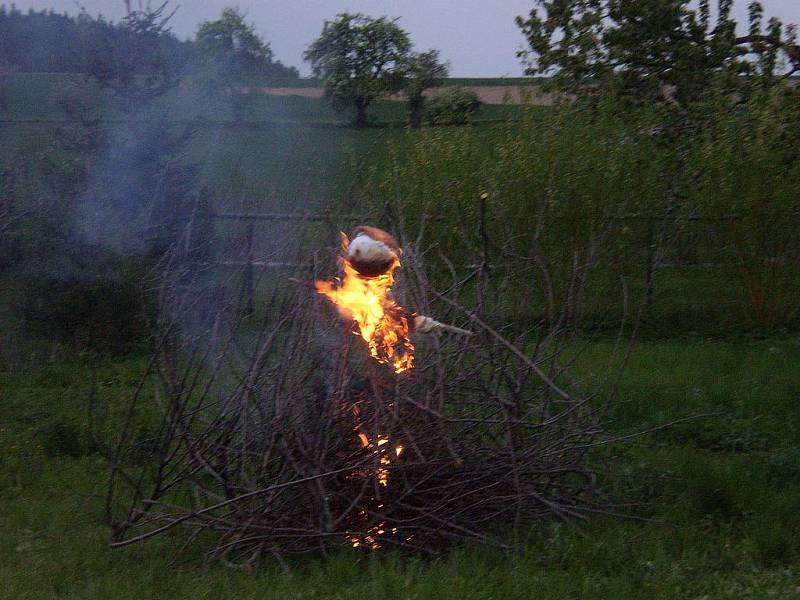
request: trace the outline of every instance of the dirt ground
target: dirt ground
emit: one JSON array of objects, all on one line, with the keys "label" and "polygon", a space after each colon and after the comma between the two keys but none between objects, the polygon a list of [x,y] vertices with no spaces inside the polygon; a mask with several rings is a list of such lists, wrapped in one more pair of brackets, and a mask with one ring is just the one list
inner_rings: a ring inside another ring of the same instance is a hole
[{"label": "dirt ground", "polygon": [[[537,94],[536,86],[466,86],[466,88],[476,93],[481,101],[486,104],[501,104],[508,103],[515,104],[528,103],[545,106],[551,105],[553,101],[551,96],[547,94]],[[259,88],[258,92],[270,95],[283,96],[298,96],[312,98],[321,98],[323,94],[323,88],[283,87]],[[404,99],[400,93],[390,98],[398,101]],[[426,95],[430,95],[436,91],[427,89]]]}]

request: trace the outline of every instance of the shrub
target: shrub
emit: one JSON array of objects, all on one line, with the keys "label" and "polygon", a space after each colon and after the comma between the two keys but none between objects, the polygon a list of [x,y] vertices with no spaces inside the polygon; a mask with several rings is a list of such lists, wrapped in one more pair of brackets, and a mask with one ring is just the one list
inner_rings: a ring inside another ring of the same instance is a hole
[{"label": "shrub", "polygon": [[40,437],[44,451],[48,457],[59,456],[79,457],[84,454],[84,450],[80,432],[73,423],[59,421],[50,423],[43,427],[40,433]]},{"label": "shrub", "polygon": [[[567,317],[571,323],[594,327],[615,327],[619,316],[645,319],[651,330],[670,331],[701,328],[707,331],[744,324],[766,329],[799,325],[797,266],[800,262],[800,240],[793,227],[797,214],[799,113],[800,96],[780,90],[758,96],[732,110],[723,99],[710,99],[680,135],[658,126],[664,116],[656,109],[622,111],[615,102],[568,103],[545,110],[523,109],[519,118],[493,128],[431,129],[409,137],[409,148],[394,153],[391,168],[378,171],[362,192],[380,212],[391,197],[412,238],[424,231],[423,244],[431,243],[459,269],[481,260],[480,251],[485,245],[499,298],[506,299],[513,320]],[[429,262],[434,283],[446,290],[453,276],[450,265]],[[568,307],[577,300],[586,310],[580,314]],[[484,190],[490,197],[485,207],[478,200]],[[481,213],[486,218],[485,241],[481,233]],[[581,262],[585,265],[573,279],[573,267]]]},{"label": "shrub", "polygon": [[127,257],[112,253],[103,248],[91,247],[76,241],[70,246],[66,244],[55,245],[57,240],[53,243],[59,256],[41,255],[32,257],[18,270],[16,275],[21,294],[15,307],[22,318],[26,332],[47,337],[78,349],[124,352],[144,338],[146,331],[145,305],[147,296],[140,283],[146,272],[148,261],[139,256]]},{"label": "shrub", "polygon": [[433,125],[463,125],[469,122],[481,107],[481,103],[476,93],[461,87],[451,87],[435,93],[426,104],[426,120]]}]

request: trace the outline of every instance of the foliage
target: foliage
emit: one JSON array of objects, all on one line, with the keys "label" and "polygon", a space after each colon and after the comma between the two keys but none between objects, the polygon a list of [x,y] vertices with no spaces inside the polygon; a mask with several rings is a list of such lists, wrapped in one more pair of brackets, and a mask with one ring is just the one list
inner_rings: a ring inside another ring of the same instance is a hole
[{"label": "foliage", "polygon": [[164,41],[170,37],[169,22],[176,11],[167,12],[168,0],[153,10],[149,4],[139,10],[131,10],[114,31],[118,33],[118,40],[108,37],[101,42],[102,46],[91,50],[88,72],[101,86],[111,89],[121,110],[127,113],[134,113],[175,87],[182,73],[183,65],[174,62]]},{"label": "foliage", "polygon": [[398,26],[396,22],[385,17],[373,18],[360,14],[340,13],[334,21],[325,21],[321,35],[309,46],[304,59],[311,63],[315,76],[324,78],[326,94],[336,108],[354,106],[356,110],[356,125],[362,127],[367,124],[367,108],[376,98],[389,93],[399,91],[403,87],[411,43],[407,33]]},{"label": "foliage", "polygon": [[424,92],[428,89],[441,86],[444,78],[448,76],[449,68],[448,64],[439,62],[439,54],[437,50],[428,50],[430,51],[412,55],[409,60],[407,79],[404,90],[407,98],[409,109],[409,122],[412,127],[419,127],[424,116],[425,108],[425,101]]},{"label": "foliage", "polygon": [[[404,129],[405,107],[403,102],[377,101],[370,112],[383,126],[364,130],[342,129],[343,120],[320,99],[259,96],[251,108],[246,127],[231,124],[226,104],[214,105],[196,89],[182,86],[168,102],[169,118],[186,115],[184,106],[193,106],[204,120],[174,166],[194,163],[217,199],[228,198],[230,208],[256,212],[290,212],[300,205],[360,216],[362,220],[378,222],[394,210],[397,196],[404,200],[406,221],[416,227],[419,213],[440,215],[443,221],[430,221],[425,229],[439,238],[445,257],[458,258],[477,243],[477,194],[495,180],[503,183],[504,195],[490,202],[490,225],[498,208],[523,232],[536,230],[537,207],[549,195],[561,199],[554,206],[564,218],[554,230],[570,236],[567,225],[575,221],[569,207],[607,187],[597,202],[608,211],[619,202],[623,217],[612,231],[617,257],[597,267],[594,309],[584,316],[585,327],[607,327],[618,318],[626,292],[630,311],[639,311],[630,299],[642,297],[649,248],[653,249],[652,299],[645,330],[662,335],[696,330],[713,336],[723,332],[760,330],[743,272],[744,244],[776,244],[763,264],[765,299],[774,304],[775,327],[796,328],[800,321],[794,312],[777,308],[800,293],[800,279],[793,277],[791,264],[792,233],[793,137],[797,112],[792,112],[792,95],[766,94],[759,110],[745,103],[732,110],[724,98],[704,108],[708,136],[698,136],[694,127],[681,136],[677,150],[665,142],[658,111],[632,111],[616,116],[609,102],[593,113],[581,109],[485,105],[469,128]],[[1,150],[4,163],[32,173],[17,179],[16,226],[7,240],[28,244],[36,234],[19,228],[40,196],[52,211],[76,194],[66,181],[51,191],[39,189],[56,175],[38,169],[43,160],[57,161],[61,179],[72,179],[85,165],[75,157],[96,151],[78,144],[51,146],[52,126],[18,123],[7,126],[8,142]],[[102,96],[79,78],[18,74],[11,76],[10,105],[12,119],[56,119],[62,114],[53,100],[70,81],[94,104],[102,104]],[[735,244],[731,226],[756,225],[759,221],[732,222],[729,218],[751,197],[738,189],[774,190],[762,198],[766,229],[754,230]],[[541,315],[542,304],[519,303],[515,315]],[[141,134],[131,130],[132,139],[159,136],[158,124],[142,125]],[[388,185],[396,169],[404,179],[396,188]],[[120,124],[99,123],[100,130],[120,131]],[[757,156],[760,166],[743,163],[745,156]],[[514,241],[521,252],[529,235]],[[777,252],[780,239],[788,242],[785,253]],[[53,223],[70,222],[54,212]],[[757,121],[765,132],[754,138]],[[341,205],[330,204],[330,198],[343,198]],[[756,139],[774,140],[766,144],[750,143]],[[615,162],[600,163],[611,153]],[[21,265],[8,254],[9,264]],[[115,183],[113,172],[104,181]],[[496,163],[500,148],[504,162]],[[51,194],[63,202],[50,202]]]},{"label": "foliage", "polygon": [[747,35],[738,35],[731,11],[733,0],[718,0],[716,21],[712,20],[710,0],[701,0],[695,9],[689,0],[537,0],[527,19],[519,16],[516,20],[530,47],[519,54],[528,61],[527,74],[552,75],[552,83],[563,91],[584,93],[594,89],[639,102],[663,102],[685,106],[702,98],[704,94],[717,85],[740,94],[745,93],[755,76],[762,81],[776,77],[780,59],[786,59],[791,65],[786,77],[800,68],[800,48],[796,44],[794,27],[786,26],[773,17],[763,28],[763,8],[759,2],[750,2],[750,27]]},{"label": "foliage", "polygon": [[[585,317],[598,324],[609,304],[618,306],[619,278],[619,265],[636,266],[635,252],[639,241],[621,233],[624,225],[619,219],[630,211],[659,202],[663,190],[654,145],[630,143],[630,134],[636,130],[635,123],[623,124],[610,113],[600,120],[578,111],[563,110],[542,114],[532,110],[521,123],[506,124],[487,142],[477,127],[465,128],[454,134],[442,129],[428,129],[408,150],[395,156],[394,164],[365,186],[375,197],[396,199],[393,210],[404,216],[411,240],[424,230],[424,244],[436,244],[436,254],[454,261],[455,275],[446,263],[434,261],[439,268],[432,270],[436,288],[445,290],[470,261],[478,260],[475,249],[485,247],[499,304],[492,309],[495,319],[519,323],[564,317],[574,327]],[[584,266],[580,286],[572,276],[576,261]],[[586,312],[573,312],[572,306],[580,297],[587,300]],[[632,251],[628,262],[622,263],[618,256],[623,247]],[[488,242],[482,239],[482,210]],[[482,191],[489,195],[484,206],[478,198]]]},{"label": "foliage", "polygon": [[[116,24],[108,21],[101,17],[94,18],[83,10],[75,17],[48,11],[34,11],[23,12],[12,4],[8,8],[4,3],[0,8],[0,65],[8,65],[21,72],[76,73],[88,73],[106,63],[110,54],[128,54],[137,42],[130,35],[132,22],[144,18],[148,11],[133,11],[122,23]],[[165,30],[155,39],[151,38],[148,43],[154,43],[158,53],[168,61],[170,71],[179,71],[191,52],[191,43],[181,41]]]},{"label": "foliage", "polygon": [[201,57],[205,62],[213,65],[216,75],[223,80],[240,82],[249,77],[255,76],[278,77],[298,77],[297,69],[284,67],[281,63],[273,61],[273,54],[269,43],[264,41],[256,32],[254,26],[245,22],[245,16],[238,8],[224,8],[218,20],[202,22],[196,36],[196,44]]},{"label": "foliage", "polygon": [[[645,315],[647,328],[665,334],[675,330],[796,327],[799,320],[793,299],[800,290],[800,282],[795,275],[800,242],[789,223],[796,221],[797,160],[795,95],[774,92],[731,111],[725,99],[707,107],[705,135],[685,135],[677,148],[652,130],[661,115],[656,111],[631,111],[621,116],[612,102],[588,112],[581,106],[566,106],[544,112],[532,110],[523,120],[497,127],[491,135],[478,126],[457,131],[427,129],[393,154],[391,166],[380,168],[359,187],[379,213],[402,214],[412,240],[422,231],[427,243],[436,243],[436,253],[455,261],[457,273],[481,245],[479,193],[489,192],[487,211],[489,253],[499,298],[507,300],[508,320],[542,319],[561,313],[578,288],[568,274],[573,260],[589,261],[580,293],[588,295],[587,312],[572,316],[587,327],[607,327],[627,313],[630,318]],[[439,288],[446,289],[452,280],[449,265],[433,261]]]},{"label": "foliage", "polygon": [[34,253],[27,247],[23,262],[17,266],[18,285],[23,289],[19,306],[15,306],[22,317],[27,334],[57,341],[73,348],[99,350],[109,352],[125,352],[146,335],[146,296],[139,282],[145,274],[139,260],[111,253],[105,248],[90,245],[79,239],[69,244],[61,235],[52,234],[50,239],[59,255],[44,252]]},{"label": "foliage", "polygon": [[269,44],[263,41],[256,32],[254,26],[245,22],[244,15],[239,9],[224,8],[220,18],[214,21],[205,21],[200,25],[196,38],[199,49],[211,60],[219,63],[221,68],[233,72],[234,76],[240,77],[245,74],[251,74],[263,69],[272,62],[272,51]]},{"label": "foliage", "polygon": [[425,108],[425,117],[430,124],[437,125],[465,125],[477,114],[481,107],[481,103],[476,93],[465,88],[459,87],[450,87],[435,93],[429,100]]},{"label": "foliage", "polygon": [[132,85],[145,86],[142,91],[151,90],[157,96],[161,87],[169,88],[172,81],[192,67],[202,71],[211,63],[217,76],[241,78],[246,75],[298,78],[297,70],[272,60],[269,44],[260,40],[237,9],[225,9],[219,20],[204,22],[195,40],[181,41],[171,33],[168,22],[177,9],[168,12],[166,3],[154,5],[140,3],[138,10],[132,10],[117,24],[100,17],[93,17],[84,10],[74,17],[49,11],[21,11],[12,4],[10,8],[0,4],[0,72],[10,69],[21,72],[86,73],[114,88],[124,84],[120,96],[129,97]]},{"label": "foliage", "polygon": [[[96,57],[105,65],[94,72],[97,81],[78,80],[54,94],[56,110],[70,121],[52,132],[42,154],[29,154],[27,162],[17,158],[9,165],[12,224],[7,233],[12,244],[4,249],[16,257],[7,269],[14,277],[16,293],[11,304],[27,329],[80,348],[124,350],[144,335],[145,296],[139,283],[162,252],[179,238],[191,208],[196,169],[181,158],[192,136],[191,128],[171,126],[159,105],[167,93],[175,89],[178,75],[160,46],[169,16],[163,7],[130,13],[119,29],[121,38],[127,42],[109,54]],[[125,119],[110,128],[100,118],[111,111],[109,100]]]},{"label": "foliage", "polygon": [[246,107],[253,102],[253,94],[247,93],[245,86],[256,78],[263,77],[299,77],[296,69],[284,67],[280,62],[273,61],[273,55],[269,43],[264,41],[256,32],[254,26],[246,23],[244,14],[237,9],[225,8],[219,19],[202,23],[197,33],[196,40],[198,58],[196,67],[198,80],[202,83],[202,87],[211,95],[223,94],[232,106],[235,120],[242,120]]},{"label": "foliage", "polygon": [[[795,212],[791,189],[797,185],[794,149],[800,129],[796,116],[798,91],[785,80],[800,68],[800,47],[796,42],[796,29],[771,18],[765,26],[760,2],[749,3],[749,30],[741,35],[731,15],[733,0],[718,0],[714,21],[709,1],[667,0],[640,2],[604,0],[540,0],[527,19],[517,19],[528,41],[529,74],[552,74],[552,85],[576,98],[592,113],[614,112],[639,119],[639,130],[631,133],[631,140],[642,145],[648,136],[658,150],[662,200],[647,209],[650,218],[658,218],[659,227],[651,221],[647,244],[652,250],[646,285],[651,286],[658,252],[653,244],[656,239],[674,245],[693,220],[702,219],[719,245],[715,260],[721,260],[738,273],[750,317],[758,326],[769,328],[794,322],[798,316],[788,300],[794,293],[791,273],[800,249],[782,222]],[[600,102],[581,102],[589,97]]]}]

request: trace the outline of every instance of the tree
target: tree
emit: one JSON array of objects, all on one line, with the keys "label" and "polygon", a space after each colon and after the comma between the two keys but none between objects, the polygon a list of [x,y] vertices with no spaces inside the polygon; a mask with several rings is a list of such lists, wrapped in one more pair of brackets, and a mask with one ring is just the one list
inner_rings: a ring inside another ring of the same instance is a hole
[{"label": "tree", "polygon": [[273,60],[273,54],[269,43],[263,40],[255,30],[253,26],[245,21],[245,15],[236,8],[224,8],[219,19],[202,23],[195,39],[201,55],[213,62],[219,72],[227,78],[241,80],[250,76],[298,77],[297,71]]},{"label": "tree", "polygon": [[174,54],[174,37],[170,30],[169,22],[178,8],[168,10],[169,0],[166,0],[156,8],[146,5],[137,10],[131,10],[127,2],[128,12],[118,27],[106,29],[106,35],[93,40],[87,72],[103,87],[112,90],[120,109],[129,114],[139,112],[177,86],[184,67],[183,61],[176,61]]},{"label": "tree", "polygon": [[224,68],[240,76],[246,74],[252,74],[257,72],[272,61],[273,54],[270,45],[257,34],[253,26],[245,22],[245,15],[236,8],[225,8],[222,12],[220,18],[214,21],[206,21],[201,24],[196,37],[196,41],[200,51],[218,63]]},{"label": "tree", "polygon": [[440,86],[443,79],[447,77],[449,70],[449,64],[439,62],[439,54],[437,50],[431,50],[411,56],[407,71],[407,80],[405,90],[407,96],[409,109],[409,122],[412,127],[417,128],[421,123],[424,115],[425,103],[424,90]]},{"label": "tree", "polygon": [[352,106],[356,109],[356,125],[361,128],[367,124],[367,108],[373,100],[382,95],[401,90],[404,86],[411,44],[407,33],[393,21],[385,17],[373,18],[360,14],[340,13],[334,21],[326,21],[320,35],[310,46],[305,55],[305,60],[311,63],[315,75],[324,79],[326,95],[337,110]]},{"label": "tree", "polygon": [[530,64],[525,73],[532,75],[552,75],[552,84],[567,92],[608,91],[637,101],[669,103],[684,106],[698,99],[720,83],[741,94],[753,80],[770,81],[777,77],[777,67],[782,59],[789,65],[782,77],[788,77],[800,69],[800,48],[796,45],[794,27],[786,27],[775,17],[763,27],[763,8],[759,2],[750,2],[750,27],[747,34],[739,36],[731,13],[733,0],[717,0],[716,20],[712,20],[710,0],[699,0],[695,10],[689,0],[535,0],[536,5],[527,18],[517,17],[517,23],[527,39],[529,49],[519,53]]},{"label": "tree", "polygon": [[[114,98],[127,117],[112,128],[103,127],[95,119],[91,101],[81,95],[66,99],[61,107],[81,116],[82,128],[66,128],[58,141],[65,149],[63,156],[78,156],[80,160],[56,166],[49,179],[58,185],[57,191],[73,197],[71,230],[66,238],[70,246],[56,253],[56,258],[69,265],[74,277],[66,286],[41,276],[41,293],[47,296],[48,285],[55,290],[67,290],[78,308],[90,316],[96,299],[120,287],[133,293],[138,287],[140,275],[156,265],[168,248],[174,245],[183,233],[195,202],[199,167],[186,159],[186,151],[194,133],[194,126],[176,123],[165,109],[164,98],[176,90],[184,73],[183,64],[175,63],[169,52],[174,38],[169,32],[168,21],[174,13],[165,2],[155,8],[141,2],[139,10],[131,10],[108,39],[110,51],[107,56],[100,56],[95,76],[98,82],[114,92]],[[53,308],[58,315],[60,309],[57,303]]]},{"label": "tree", "polygon": [[245,22],[245,15],[236,8],[225,8],[219,19],[202,23],[195,38],[199,56],[202,60],[201,77],[209,91],[214,94],[221,90],[228,96],[233,109],[235,120],[241,120],[250,96],[243,92],[248,80],[260,76],[273,77],[290,77],[295,78],[299,76],[296,69],[286,67],[279,62],[273,61],[273,54],[269,43],[263,40],[255,30],[254,26]]},{"label": "tree", "polygon": [[[51,10],[37,12],[33,10],[23,12],[13,6],[7,9],[5,5],[0,4],[0,69],[7,67],[20,72],[94,73],[95,68],[116,60],[131,47],[131,31],[152,30],[146,23],[152,18],[159,22],[169,17],[162,7],[142,2],[135,11],[127,2],[126,18],[116,24],[99,16],[93,17],[83,7],[76,16],[55,13]],[[157,43],[148,47],[161,53],[173,70],[179,70],[193,49],[192,43],[167,35],[157,35]]]},{"label": "tree", "polygon": [[476,93],[460,86],[443,89],[432,96],[426,107],[425,116],[431,125],[466,125],[480,109],[482,104]]}]

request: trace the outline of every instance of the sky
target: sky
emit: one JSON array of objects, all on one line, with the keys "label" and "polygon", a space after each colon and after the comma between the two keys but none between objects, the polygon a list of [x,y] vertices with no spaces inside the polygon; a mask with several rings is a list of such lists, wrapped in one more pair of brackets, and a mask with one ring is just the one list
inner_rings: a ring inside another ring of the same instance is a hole
[{"label": "sky", "polygon": [[[171,0],[170,6],[178,6],[178,11],[171,22],[173,31],[180,38],[193,37],[200,22],[218,17],[224,7],[233,6],[241,9],[259,34],[270,43],[275,57],[286,65],[297,67],[304,76],[309,73],[308,65],[303,62],[302,55],[307,46],[320,32],[324,20],[333,18],[340,12],[360,12],[374,16],[399,17],[399,23],[410,35],[416,50],[438,49],[442,58],[450,62],[452,77],[520,76],[524,68],[515,53],[523,47],[524,39],[513,19],[518,15],[526,15],[533,5],[533,0]],[[100,14],[117,22],[124,14],[124,0],[13,0],[18,9],[47,9],[75,14],[82,5],[92,16]],[[765,8],[765,18],[778,15],[784,22],[800,23],[800,0],[762,0]],[[735,0],[736,17],[741,22],[746,22],[746,0]],[[11,4],[11,0],[0,0],[0,4]],[[154,6],[163,0],[151,0]],[[132,7],[140,0],[131,0]]]}]

